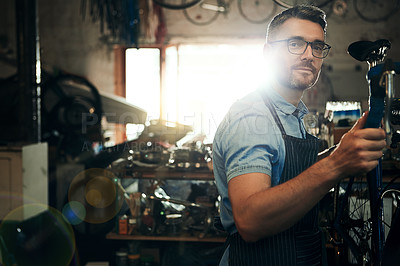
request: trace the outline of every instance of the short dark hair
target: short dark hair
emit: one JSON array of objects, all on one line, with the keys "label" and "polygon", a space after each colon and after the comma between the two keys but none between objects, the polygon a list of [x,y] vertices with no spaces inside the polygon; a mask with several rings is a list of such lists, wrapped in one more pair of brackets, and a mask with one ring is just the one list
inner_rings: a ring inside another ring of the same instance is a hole
[{"label": "short dark hair", "polygon": [[317,7],[309,5],[299,5],[285,10],[275,16],[268,25],[267,34],[266,38],[269,40],[274,31],[286,21],[291,18],[295,18],[308,20],[319,24],[322,28],[326,35],[327,20],[326,22],[326,15],[324,11]]}]

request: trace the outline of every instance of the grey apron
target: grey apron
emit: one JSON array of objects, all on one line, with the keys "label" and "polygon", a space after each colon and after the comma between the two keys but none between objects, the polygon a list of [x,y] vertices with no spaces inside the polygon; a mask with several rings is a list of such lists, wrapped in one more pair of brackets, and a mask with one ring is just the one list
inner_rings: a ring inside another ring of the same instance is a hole
[{"label": "grey apron", "polygon": [[[228,237],[229,251],[229,265],[234,266],[244,265],[249,266],[265,265],[272,266],[303,266],[321,265],[322,244],[321,243],[321,234],[318,227],[318,205],[312,208],[305,216],[289,229],[275,235],[260,240],[256,242],[245,242],[237,232]],[[265,95],[264,99],[265,103],[270,110],[282,134],[285,145],[286,156],[282,175],[279,183],[281,184],[291,179],[299,174],[315,163],[318,151],[318,139],[308,134],[305,139],[297,138],[287,135],[277,114],[269,99]]]}]

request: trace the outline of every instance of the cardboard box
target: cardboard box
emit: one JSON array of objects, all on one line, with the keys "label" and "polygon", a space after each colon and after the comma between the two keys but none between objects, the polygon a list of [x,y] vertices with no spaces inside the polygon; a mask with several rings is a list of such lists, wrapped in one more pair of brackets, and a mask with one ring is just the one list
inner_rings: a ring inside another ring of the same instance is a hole
[{"label": "cardboard box", "polygon": [[118,230],[119,234],[124,234],[124,235],[128,234],[128,221],[125,217],[125,219],[119,219],[119,225]]},{"label": "cardboard box", "polygon": [[352,128],[350,127],[335,127],[333,131],[334,144],[340,143],[338,142],[342,139],[340,138]]}]

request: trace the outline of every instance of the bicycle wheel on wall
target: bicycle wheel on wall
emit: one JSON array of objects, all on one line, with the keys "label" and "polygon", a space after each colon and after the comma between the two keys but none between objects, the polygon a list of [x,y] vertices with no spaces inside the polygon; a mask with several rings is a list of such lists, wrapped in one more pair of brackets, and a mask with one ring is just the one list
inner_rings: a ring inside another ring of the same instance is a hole
[{"label": "bicycle wheel on wall", "polygon": [[276,13],[277,7],[274,3],[269,0],[238,0],[238,5],[239,11],[243,18],[252,23],[256,24],[260,24],[268,22],[272,17]]},{"label": "bicycle wheel on wall", "polygon": [[[222,11],[218,11],[219,4],[217,0],[204,0],[201,4],[197,5],[194,6],[183,10],[184,15],[187,20],[193,24],[201,26],[208,25],[215,21],[218,17],[221,12]],[[181,1],[185,2],[188,0],[183,0]],[[214,7],[216,8],[211,8]]]},{"label": "bicycle wheel on wall", "polygon": [[272,0],[276,3],[281,6],[286,8],[290,8],[296,5],[307,4],[314,5],[321,8],[322,7],[323,7],[334,0]]},{"label": "bicycle wheel on wall", "polygon": [[201,2],[203,0],[153,0],[155,3],[162,7],[170,9],[179,10],[188,8],[193,6]]},{"label": "bicycle wheel on wall", "polygon": [[384,1],[368,0],[354,0],[353,2],[356,13],[364,20],[368,22],[378,22],[386,20],[397,12],[400,8],[400,0],[388,0]]}]

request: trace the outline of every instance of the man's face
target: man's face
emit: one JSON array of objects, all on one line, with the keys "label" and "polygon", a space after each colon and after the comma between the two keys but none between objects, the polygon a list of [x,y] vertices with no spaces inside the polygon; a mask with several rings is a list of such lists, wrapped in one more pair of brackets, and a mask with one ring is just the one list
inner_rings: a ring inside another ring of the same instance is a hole
[{"label": "man's face", "polygon": [[[272,62],[276,80],[282,86],[297,90],[304,90],[313,86],[317,81],[321,68],[323,60],[313,56],[311,47],[309,44],[303,55],[296,55],[289,52],[286,42],[279,42],[274,44],[269,44],[269,52],[271,56],[269,58]],[[292,18],[284,22],[272,35],[270,42],[295,38],[302,39],[309,42],[320,41],[324,41],[324,32],[322,28],[319,24],[307,20]]]}]

